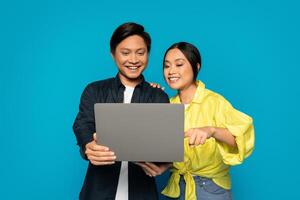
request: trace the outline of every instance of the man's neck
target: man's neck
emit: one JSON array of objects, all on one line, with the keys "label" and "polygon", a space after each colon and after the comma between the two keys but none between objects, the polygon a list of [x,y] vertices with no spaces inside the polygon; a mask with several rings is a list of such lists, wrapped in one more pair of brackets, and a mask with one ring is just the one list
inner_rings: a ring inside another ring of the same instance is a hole
[{"label": "man's neck", "polygon": [[134,79],[129,79],[125,77],[119,73],[118,75],[122,84],[125,86],[136,88],[135,87],[142,82],[142,78],[141,74],[138,78]]}]

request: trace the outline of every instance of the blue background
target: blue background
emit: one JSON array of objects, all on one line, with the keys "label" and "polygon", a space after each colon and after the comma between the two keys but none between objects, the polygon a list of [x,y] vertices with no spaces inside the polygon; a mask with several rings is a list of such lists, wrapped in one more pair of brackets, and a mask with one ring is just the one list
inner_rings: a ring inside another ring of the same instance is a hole
[{"label": "blue background", "polygon": [[[143,24],[152,37],[153,43],[149,66],[145,73],[148,81],[157,82],[165,86],[162,76],[162,58],[165,50],[173,43],[179,41],[188,41],[198,46],[202,54],[203,64],[199,78],[205,82],[207,87],[222,94],[238,109],[254,117],[256,133],[255,152],[243,164],[232,168],[233,189],[234,199],[240,200],[265,199],[300,199],[299,190],[299,164],[300,158],[298,154],[299,140],[299,57],[299,3],[291,1],[264,0],[194,1],[100,1],[32,1],[16,1],[0,2],[0,106],[1,159],[0,168],[0,199],[77,199],[85,174],[87,163],[80,158],[71,126],[78,110],[79,98],[86,83],[116,75],[116,68],[109,54],[109,39],[114,29],[123,22],[132,21]],[[158,187],[163,188],[167,174],[158,179]],[[167,93],[173,96],[174,92],[167,88]]]}]

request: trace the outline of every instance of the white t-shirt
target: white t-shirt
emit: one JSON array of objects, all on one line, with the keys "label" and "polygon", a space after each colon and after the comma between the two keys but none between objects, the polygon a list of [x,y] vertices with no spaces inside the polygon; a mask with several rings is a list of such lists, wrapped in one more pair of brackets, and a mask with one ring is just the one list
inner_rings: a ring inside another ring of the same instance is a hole
[{"label": "white t-shirt", "polygon": [[[115,200],[128,200],[128,162],[126,161],[122,161],[121,163],[121,167],[120,172],[116,196]],[[124,103],[130,103],[131,101],[134,89],[135,88],[131,87],[125,86],[124,95]]]}]

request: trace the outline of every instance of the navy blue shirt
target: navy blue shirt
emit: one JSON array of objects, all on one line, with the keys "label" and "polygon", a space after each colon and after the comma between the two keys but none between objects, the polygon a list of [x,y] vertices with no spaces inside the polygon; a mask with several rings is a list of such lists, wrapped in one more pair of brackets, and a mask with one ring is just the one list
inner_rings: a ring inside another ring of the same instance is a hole
[{"label": "navy blue shirt", "polygon": [[[123,99],[125,87],[121,82],[118,75],[116,77],[91,83],[87,85],[82,94],[79,107],[79,111],[74,123],[73,128],[82,157],[86,160],[85,149],[85,145],[93,140],[93,133],[96,132],[95,127],[94,104],[97,103],[123,103]],[[89,165],[85,179],[80,195],[80,200],[114,200],[116,193],[121,164],[121,162],[116,162],[114,165],[96,166],[89,163]],[[146,175],[144,171],[134,163],[128,162],[129,200],[153,200],[158,199],[155,182],[155,179]],[[169,103],[169,99],[166,93],[160,89],[151,87],[142,77],[142,82],[135,87],[131,101],[131,103]]]}]

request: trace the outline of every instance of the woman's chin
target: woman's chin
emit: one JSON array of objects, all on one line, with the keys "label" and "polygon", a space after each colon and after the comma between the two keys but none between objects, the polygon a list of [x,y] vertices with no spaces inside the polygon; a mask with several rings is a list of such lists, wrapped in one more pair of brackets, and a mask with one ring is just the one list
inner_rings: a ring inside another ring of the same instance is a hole
[{"label": "woman's chin", "polygon": [[180,90],[181,87],[175,84],[168,84],[171,89],[176,90]]}]

